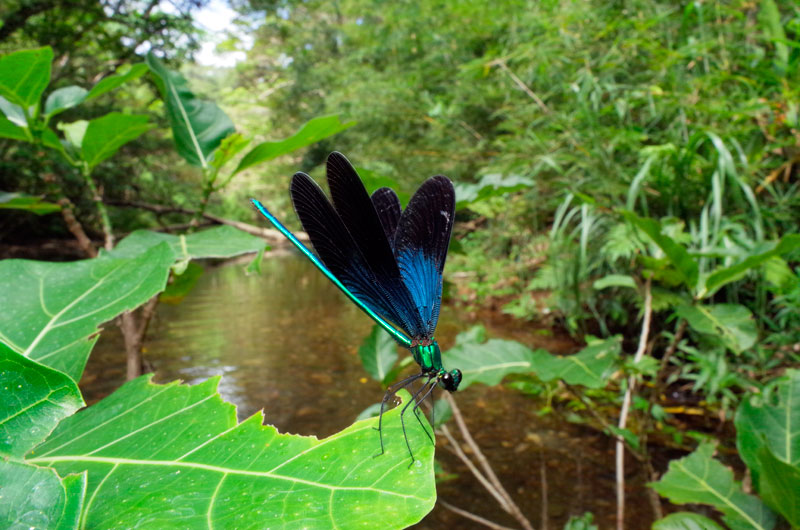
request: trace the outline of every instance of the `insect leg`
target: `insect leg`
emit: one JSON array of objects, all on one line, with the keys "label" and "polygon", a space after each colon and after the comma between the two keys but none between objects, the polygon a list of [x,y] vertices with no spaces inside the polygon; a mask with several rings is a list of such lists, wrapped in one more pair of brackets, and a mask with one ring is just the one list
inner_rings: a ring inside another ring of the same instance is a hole
[{"label": "insect leg", "polygon": [[[432,399],[433,391],[437,385],[437,381],[432,378],[425,384],[431,386],[416,403],[412,409],[426,434],[431,442],[431,443],[435,445],[435,443],[431,435],[427,430],[419,417],[419,413],[418,410],[420,406],[429,395],[431,396],[431,402],[433,403],[433,397]],[[432,407],[431,425],[433,429],[434,424],[433,404]]]},{"label": "insect leg", "polygon": [[408,377],[389,387],[383,397],[380,410],[378,427],[381,450],[378,456],[384,454],[384,444],[382,436],[382,418],[386,404],[391,397],[395,395],[397,391],[410,385],[415,381],[425,375],[424,373],[420,373]]},{"label": "insect leg", "polygon": [[[412,460],[408,467],[412,466],[415,460],[407,435],[407,433],[404,421],[404,415],[409,406],[413,403],[415,407],[411,410],[416,411],[416,398],[422,393],[431,382],[431,380],[436,376],[429,376],[429,380],[417,390],[407,404],[403,408],[400,415],[401,424],[408,450]],[[429,392],[429,390],[425,394],[426,396]],[[416,419],[421,422],[419,418]]]}]

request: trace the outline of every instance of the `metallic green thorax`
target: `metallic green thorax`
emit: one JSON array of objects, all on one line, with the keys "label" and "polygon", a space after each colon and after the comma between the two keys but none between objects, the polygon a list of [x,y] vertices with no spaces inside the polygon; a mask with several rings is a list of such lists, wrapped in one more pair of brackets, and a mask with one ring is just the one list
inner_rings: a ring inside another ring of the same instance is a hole
[{"label": "metallic green thorax", "polygon": [[410,348],[412,354],[415,361],[421,368],[423,373],[440,372],[443,368],[441,357],[441,352],[437,342],[434,339],[431,343],[426,345],[418,344]]},{"label": "metallic green thorax", "polygon": [[444,368],[442,362],[440,349],[435,339],[425,339],[423,343],[415,340],[409,348],[415,361],[421,368],[421,372],[420,376],[427,376],[429,381],[436,381],[432,384],[437,384],[449,392],[453,392],[457,390],[462,380],[462,375],[461,371],[457,369],[447,372]]}]

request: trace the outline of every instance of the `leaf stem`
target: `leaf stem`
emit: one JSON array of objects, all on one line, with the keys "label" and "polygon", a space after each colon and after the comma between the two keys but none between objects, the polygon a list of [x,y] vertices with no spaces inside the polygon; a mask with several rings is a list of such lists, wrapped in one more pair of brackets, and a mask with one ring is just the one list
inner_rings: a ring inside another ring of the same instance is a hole
[{"label": "leaf stem", "polygon": [[102,196],[92,178],[88,164],[84,163],[81,166],[81,173],[92,195],[93,200],[100,216],[105,239],[105,248],[109,250],[113,249],[114,243],[114,239],[113,232],[107,208],[103,202]]},{"label": "leaf stem", "polygon": [[[624,469],[625,444],[618,439],[616,443],[616,474],[617,496],[617,530],[624,530],[625,496],[624,488],[625,484]],[[639,363],[646,352],[652,313],[652,298],[651,285],[652,277],[647,277],[644,288],[644,311],[641,332],[638,347],[634,357],[634,364]],[[628,384],[624,396],[618,424],[620,431],[626,427],[632,396],[636,383],[636,375],[631,375],[628,379]]]}]

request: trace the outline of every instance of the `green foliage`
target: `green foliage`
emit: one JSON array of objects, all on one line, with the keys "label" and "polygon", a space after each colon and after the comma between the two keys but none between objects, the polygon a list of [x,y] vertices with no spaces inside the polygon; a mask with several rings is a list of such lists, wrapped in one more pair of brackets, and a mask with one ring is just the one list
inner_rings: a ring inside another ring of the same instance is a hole
[{"label": "green foliage", "polygon": [[166,107],[168,117],[177,150],[181,157],[191,164],[206,169],[214,152],[225,138],[235,131],[233,123],[227,115],[215,103],[197,98],[190,88],[184,77],[177,72],[167,69],[152,52],[147,54],[147,64],[153,74]]},{"label": "green foliage", "polygon": [[714,339],[718,339],[724,346],[737,353],[749,348],[755,344],[758,332],[755,322],[749,310],[742,305],[726,304],[718,304],[716,305],[685,305],[675,308],[675,313],[686,320],[693,329]]},{"label": "green foliage", "polygon": [[36,106],[50,81],[51,69],[51,63],[53,59],[53,53],[51,47],[43,47],[37,49],[20,51],[3,56],[0,60],[0,95],[11,103],[22,108],[23,112],[28,113],[32,107]]},{"label": "green foliage", "polygon": [[[757,401],[754,397],[742,402],[736,414],[737,446],[741,458],[747,465],[761,499],[743,492],[739,483],[734,481],[732,472],[712,457],[714,449],[709,443],[702,444],[692,455],[670,463],[669,470],[653,488],[674,503],[703,503],[713,506],[722,512],[724,521],[732,528],[774,528],[778,513],[794,528],[800,524],[800,448],[797,435],[800,422],[794,402],[800,397],[800,371],[790,369],[785,376],[775,382],[775,395],[766,394]],[[682,523],[689,528],[709,528],[704,520]],[[668,523],[665,519],[653,528],[660,528]]]},{"label": "green foliage", "polygon": [[30,196],[23,193],[12,193],[0,192],[0,209],[13,209],[27,211],[39,215],[44,215],[60,211],[60,206],[55,204],[44,201],[39,197]]},{"label": "green foliage", "polygon": [[86,475],[71,475],[61,479],[53,469],[30,466],[13,461],[0,461],[0,484],[4,485],[4,494],[0,499],[0,513],[10,529],[20,527],[70,529],[78,527],[81,506],[84,500]]},{"label": "green foliage", "polygon": [[195,386],[151,384],[149,377],[135,379],[98,403],[74,415],[83,403],[76,384],[101,323],[151,298],[164,287],[167,273],[176,261],[209,255],[228,256],[263,248],[263,242],[226,226],[186,236],[175,236],[139,231],[120,243],[118,249],[91,260],[60,264],[8,259],[2,262],[3,291],[17,300],[0,321],[0,357],[3,387],[10,391],[0,425],[5,443],[0,449],[6,457],[0,464],[0,519],[35,526],[72,528],[76,525],[105,526],[110,519],[123,526],[225,523],[233,518],[247,526],[274,524],[328,528],[332,521],[339,526],[387,527],[386,513],[391,516],[389,527],[401,529],[420,520],[434,505],[433,447],[419,422],[405,427],[417,459],[411,467],[398,407],[384,414],[383,426],[387,452],[379,459],[373,458],[378,447],[375,419],[363,420],[326,439],[281,434],[264,423],[261,413],[237,424],[235,407],[219,398],[216,378]]},{"label": "green foliage", "polygon": [[218,378],[190,387],[176,384],[156,385],[143,377],[128,383],[103,401],[63,421],[53,434],[24,461],[29,465],[51,467],[62,476],[88,470],[86,496],[94,500],[83,509],[82,518],[88,526],[103,526],[110,518],[127,527],[146,521],[153,525],[224,523],[234,517],[240,525],[277,524],[287,526],[300,523],[311,528],[328,528],[332,521],[336,526],[364,526],[402,528],[416,522],[433,507],[434,489],[432,464],[433,448],[418,423],[409,429],[409,440],[417,449],[418,463],[410,468],[397,408],[384,417],[386,452],[381,458],[373,458],[377,442],[374,419],[360,422],[324,440],[278,433],[259,413],[237,425],[235,407],[222,401],[216,391]]},{"label": "green foliage", "polygon": [[653,530],[723,530],[722,527],[712,520],[708,518],[698,514],[686,512],[677,512],[655,522],[652,527]]},{"label": "green foliage", "polygon": [[725,523],[734,530],[755,529],[769,530],[775,526],[775,515],[756,497],[744,493],[739,482],[734,481],[732,472],[712,457],[714,450],[712,444],[701,444],[694,453],[681,459],[670,462],[669,469],[659,482],[652,485],[657,492],[676,504],[701,503],[712,505],[722,512]]},{"label": "green foliage", "polygon": [[776,457],[795,467],[800,469],[800,414],[800,410],[796,405],[800,396],[800,370],[790,370],[785,377],[778,381],[777,394],[772,400],[765,396],[759,400],[754,397],[743,401],[736,413],[735,423],[737,430],[737,448],[742,459],[751,471],[754,483],[759,483],[761,471],[759,454],[762,449],[767,449]]},{"label": "green foliage", "polygon": [[533,357],[534,372],[539,379],[546,382],[562,380],[571,385],[579,385],[589,388],[602,388],[607,385],[609,377],[616,368],[621,351],[621,340],[616,337],[606,340],[593,342],[576,354],[564,356],[558,356],[550,354],[542,350],[535,351]]},{"label": "green foliage", "polygon": [[443,364],[450,369],[457,368],[461,370],[463,377],[459,390],[463,390],[472,384],[478,382],[489,385],[496,385],[507,375],[515,373],[530,373],[534,368],[535,352],[515,341],[496,339],[486,340],[480,326],[459,335],[455,346],[442,354]]},{"label": "green foliage", "polygon": [[260,143],[244,156],[233,172],[232,175],[250,167],[276,158],[285,154],[307,146],[352,127],[356,123],[352,121],[343,124],[337,115],[331,115],[312,119],[301,127],[295,134],[280,141],[264,142]]},{"label": "green foliage", "polygon": [[572,516],[564,526],[564,530],[597,530],[598,526],[594,522],[594,517],[592,513],[588,512],[581,516]]},{"label": "green foliage", "polygon": [[0,260],[0,290],[16,302],[0,314],[0,339],[14,350],[28,358],[65,373],[75,380],[79,379],[89,354],[97,339],[98,326],[122,312],[141,305],[164,288],[173,256],[168,245],[160,244],[132,258],[118,258],[109,256],[67,263],[52,263],[23,260]]},{"label": "green foliage", "polygon": [[483,202],[493,197],[502,197],[514,192],[532,187],[534,182],[531,179],[517,175],[490,174],[486,174],[476,183],[456,183],[457,209],[462,209],[474,204]]},{"label": "green foliage", "polygon": [[151,129],[152,125],[148,123],[148,116],[129,115],[113,112],[89,122],[79,144],[75,146],[80,148],[80,158],[88,165],[89,171],[93,170],[98,164],[113,155],[121,147]]},{"label": "green foliage", "polygon": [[630,212],[623,212],[623,215],[651,238],[654,243],[658,246],[671,263],[678,276],[687,287],[694,288],[697,283],[699,267],[697,261],[690,256],[686,248],[662,232],[662,228],[658,220],[650,218],[642,218]]},{"label": "green foliage", "polygon": [[172,254],[172,258],[176,263],[192,259],[211,258],[230,258],[244,254],[262,251],[265,247],[265,242],[261,239],[226,225],[222,225],[190,234],[184,235],[167,234],[145,230],[138,230],[123,239],[109,254],[118,257],[136,257],[163,242],[167,243]]},{"label": "green foliage", "polygon": [[88,101],[101,96],[124,85],[125,84],[142,76],[149,70],[145,63],[137,63],[128,66],[121,72],[105,77],[92,87],[87,94],[85,100]]},{"label": "green foliage", "polygon": [[764,446],[759,451],[758,458],[761,475],[760,473],[759,489],[765,503],[785,518],[793,528],[800,526],[800,468],[776,457],[768,447]]},{"label": "green foliage", "polygon": [[20,458],[35,446],[42,442],[61,420],[71,415],[85,404],[75,381],[62,372],[47,367],[29,359],[0,342],[0,387],[5,390],[4,405],[0,419],[0,454],[7,457]]},{"label": "green foliage", "polygon": [[363,367],[373,379],[383,384],[392,383],[386,379],[394,374],[392,370],[398,358],[397,349],[397,344],[388,333],[384,332],[377,324],[372,329],[371,333],[365,338],[358,351]]}]

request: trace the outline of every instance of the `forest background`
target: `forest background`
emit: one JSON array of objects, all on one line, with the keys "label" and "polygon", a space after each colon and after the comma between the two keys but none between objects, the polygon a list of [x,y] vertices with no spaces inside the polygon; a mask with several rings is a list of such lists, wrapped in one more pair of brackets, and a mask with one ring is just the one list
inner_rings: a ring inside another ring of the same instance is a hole
[{"label": "forest background", "polygon": [[[4,257],[61,261],[82,258],[138,229],[190,231],[221,219],[259,225],[247,199],[266,198],[278,217],[297,229],[286,189],[287,177],[299,169],[320,177],[326,155],[335,149],[351,157],[370,186],[389,184],[407,194],[427,175],[446,174],[457,184],[457,220],[446,276],[448,297],[473,308],[487,308],[569,333],[594,363],[613,349],[614,365],[596,365],[601,384],[531,369],[511,375],[512,387],[578,412],[639,458],[655,482],[665,471],[651,461],[647,438],[688,450],[710,440],[733,453],[746,501],[713,502],[663,485],[654,489],[674,503],[705,502],[719,509],[727,526],[770,528],[782,519],[799,526],[798,504],[778,493],[799,484],[800,446],[772,448],[775,465],[763,446],[799,431],[797,412],[778,431],[744,440],[735,433],[761,410],[790,411],[789,398],[800,395],[800,376],[790,368],[800,360],[800,185],[797,178],[800,159],[800,9],[794,2],[513,2],[229,1],[237,15],[224,37],[214,34],[219,51],[243,55],[233,67],[211,67],[191,63],[206,35],[193,19],[210,1],[78,1],[8,1],[0,10],[0,54],[50,46],[52,68],[40,111],[19,118],[7,90],[0,108],[14,128],[0,130],[0,240]],[[198,99],[213,101],[229,119],[202,164],[183,153],[164,86],[181,86],[174,74],[180,72]],[[76,130],[70,125],[115,113],[138,116],[130,137],[106,154],[75,161]],[[337,116],[336,126],[290,154],[241,165],[245,144],[292,137],[317,118]],[[69,99],[69,86],[91,87],[114,75],[124,79],[112,89],[59,109],[55,92]],[[701,405],[702,426],[688,436],[671,397]],[[707,444],[689,456],[704,465],[714,461]],[[231,158],[243,168],[224,180],[217,173]],[[150,75],[128,69],[146,60]],[[654,494],[654,519],[664,515]]]}]

